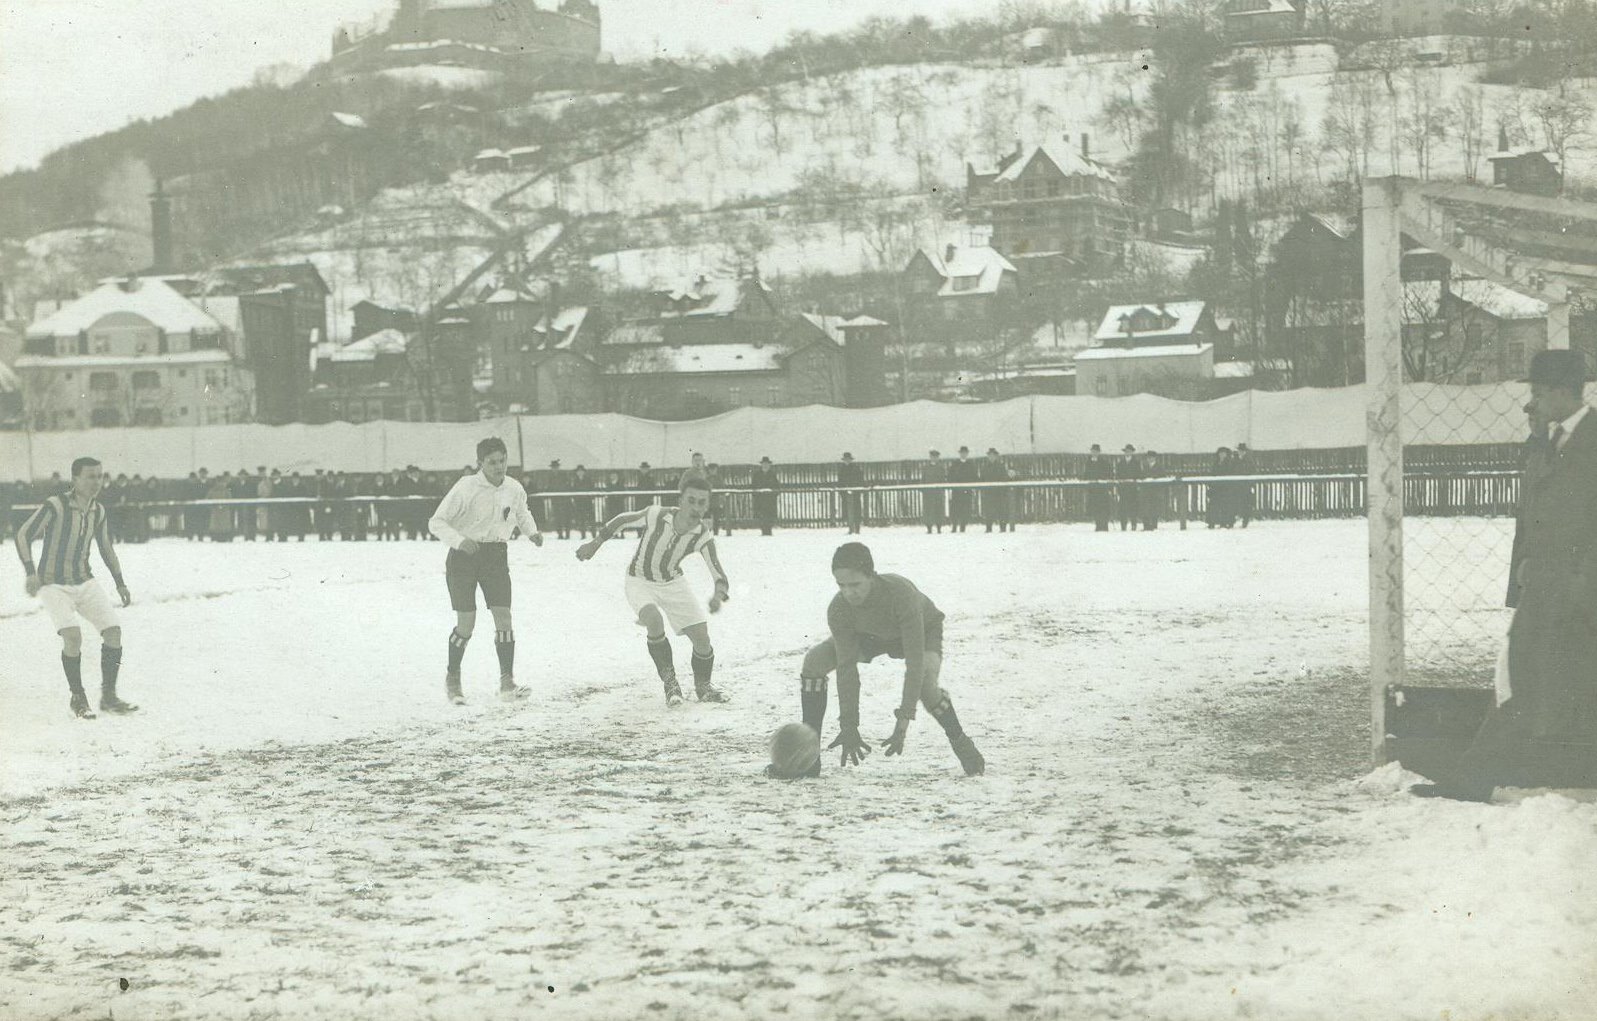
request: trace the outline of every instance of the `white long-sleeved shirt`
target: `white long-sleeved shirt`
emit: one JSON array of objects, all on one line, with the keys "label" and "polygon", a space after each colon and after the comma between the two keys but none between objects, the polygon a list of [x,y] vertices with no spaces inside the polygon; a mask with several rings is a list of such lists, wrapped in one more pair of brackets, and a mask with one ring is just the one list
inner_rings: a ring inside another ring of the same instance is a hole
[{"label": "white long-sleeved shirt", "polygon": [[429,530],[440,540],[457,549],[466,538],[476,542],[507,542],[518,526],[526,536],[541,531],[528,506],[527,495],[520,482],[507,475],[499,486],[493,486],[480,471],[457,480],[429,521]]}]

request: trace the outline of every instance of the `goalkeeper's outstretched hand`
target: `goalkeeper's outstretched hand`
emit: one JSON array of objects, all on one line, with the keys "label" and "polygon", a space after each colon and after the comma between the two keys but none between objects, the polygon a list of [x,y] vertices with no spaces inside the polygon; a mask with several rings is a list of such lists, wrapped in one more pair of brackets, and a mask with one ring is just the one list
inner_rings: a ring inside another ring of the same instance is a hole
[{"label": "goalkeeper's outstretched hand", "polygon": [[871,750],[870,746],[860,735],[857,728],[848,728],[843,730],[833,742],[828,746],[828,750],[841,747],[840,766],[860,765]]}]

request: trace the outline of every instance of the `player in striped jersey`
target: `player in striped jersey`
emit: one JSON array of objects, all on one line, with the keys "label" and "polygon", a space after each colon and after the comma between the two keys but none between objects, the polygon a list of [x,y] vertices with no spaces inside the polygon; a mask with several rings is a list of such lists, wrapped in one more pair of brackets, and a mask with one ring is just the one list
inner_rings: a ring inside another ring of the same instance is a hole
[{"label": "player in striped jersey", "polygon": [[[708,631],[708,616],[729,599],[729,582],[717,556],[713,537],[703,521],[713,495],[707,478],[689,469],[681,478],[677,508],[656,505],[615,515],[600,530],[595,538],[581,545],[576,552],[578,560],[589,561],[603,544],[624,528],[639,527],[644,529],[627,571],[624,591],[640,625],[646,628],[648,650],[663,684],[668,705],[679,705],[683,697],[675,672],[666,625],[689,637],[693,647],[691,660],[697,697],[700,702],[725,702],[727,697],[710,682],[715,658]],[[681,562],[692,552],[701,553],[714,580],[714,592],[706,608],[681,571]]]},{"label": "player in striped jersey", "polygon": [[[63,642],[62,662],[69,686],[71,711],[80,718],[95,719],[81,681],[82,634],[76,619],[80,615],[100,633],[102,680],[100,710],[121,715],[137,711],[137,707],[118,698],[116,687],[122,654],[121,629],[115,609],[90,570],[90,544],[97,544],[124,608],[132,602],[112,542],[106,509],[96,498],[104,483],[102,464],[92,457],[80,457],[71,464],[72,488],[68,492],[49,497],[15,535],[15,545],[25,570],[27,594],[39,597]],[[41,559],[36,567],[32,557],[33,543],[42,538]]]}]

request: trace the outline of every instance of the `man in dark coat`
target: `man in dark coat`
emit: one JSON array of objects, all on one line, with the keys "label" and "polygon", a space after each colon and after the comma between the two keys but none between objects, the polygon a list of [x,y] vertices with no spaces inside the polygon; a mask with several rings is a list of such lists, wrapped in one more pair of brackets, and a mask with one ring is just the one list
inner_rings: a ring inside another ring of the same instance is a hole
[{"label": "man in dark coat", "polygon": [[[569,496],[556,496],[549,499],[547,507],[548,521],[546,527],[555,532],[558,539],[570,539],[573,508],[573,498]],[[566,474],[561,468],[561,462],[557,459],[550,462],[547,486],[549,490],[557,492],[569,490],[571,486]]]},{"label": "man in dark coat", "polygon": [[[972,488],[956,487],[951,491],[950,508],[950,524],[952,532],[964,532],[973,516],[973,509],[975,492]],[[970,459],[969,447],[961,445],[958,449],[958,458],[948,466],[948,477],[950,482],[974,482],[980,479],[978,465]]]},{"label": "man in dark coat", "polygon": [[1101,446],[1092,443],[1083,471],[1083,478],[1092,483],[1104,483],[1089,485],[1087,492],[1087,503],[1089,514],[1094,521],[1095,531],[1106,532],[1110,530],[1110,521],[1112,514],[1112,491],[1107,482],[1113,475],[1113,467],[1109,458],[1102,454]]},{"label": "man in dark coat", "polygon": [[1534,401],[1525,406],[1530,432],[1523,445],[1520,495],[1516,506],[1515,525],[1505,606],[1515,609],[1518,605],[1520,592],[1518,577],[1520,567],[1525,555],[1526,528],[1525,523],[1527,473],[1531,464],[1540,456],[1545,456],[1543,452],[1549,437],[1549,423],[1542,417],[1544,413]]},{"label": "man in dark coat", "polygon": [[[1015,491],[1007,487],[995,486],[983,489],[980,495],[980,504],[986,532],[991,533],[997,523],[1000,533],[1014,530],[1014,509]],[[979,480],[985,482],[1006,482],[1013,477],[1013,472],[1003,461],[995,447],[987,450],[985,460],[979,465]]]},{"label": "man in dark coat", "polygon": [[[1252,516],[1254,500],[1254,484],[1250,481],[1238,481],[1234,486],[1233,509],[1239,520],[1240,528],[1247,528]],[[1252,454],[1246,443],[1238,443],[1233,459],[1232,472],[1238,475],[1250,475],[1255,473],[1256,468]]]},{"label": "man in dark coat", "polygon": [[780,488],[780,483],[770,457],[766,456],[761,458],[758,468],[752,473],[751,488],[754,492],[754,508],[757,521],[763,536],[771,536],[777,519],[778,495]]},{"label": "man in dark coat", "polygon": [[[935,529],[940,534],[946,517],[946,490],[942,488],[929,488],[921,491],[923,502],[923,519],[928,535]],[[921,470],[921,483],[941,483],[949,481],[947,465],[941,461],[940,452],[934,449],[929,451],[928,460]]]},{"label": "man in dark coat", "polygon": [[853,455],[849,452],[843,452],[838,472],[838,486],[842,489],[841,496],[842,516],[849,534],[860,534],[863,522],[863,488],[865,483],[862,468],[854,460]]},{"label": "man in dark coat", "polygon": [[1115,465],[1115,477],[1117,481],[1115,492],[1121,531],[1134,530],[1141,517],[1138,480],[1144,476],[1134,445],[1127,444]]},{"label": "man in dark coat", "polygon": [[[595,526],[595,497],[573,497],[572,524],[579,533],[581,538],[586,539]],[[589,478],[584,465],[578,464],[568,485],[572,491],[589,491],[595,488],[596,482]]]},{"label": "man in dark coat", "polygon": [[1531,363],[1531,416],[1548,422],[1548,440],[1533,456],[1526,470],[1523,553],[1518,571],[1519,598],[1508,639],[1508,697],[1489,713],[1464,756],[1457,774],[1436,784],[1417,785],[1410,790],[1418,796],[1489,802],[1504,766],[1531,741],[1589,744],[1597,740],[1597,549],[1597,415],[1581,400],[1587,372],[1580,352],[1565,349],[1538,352]]}]

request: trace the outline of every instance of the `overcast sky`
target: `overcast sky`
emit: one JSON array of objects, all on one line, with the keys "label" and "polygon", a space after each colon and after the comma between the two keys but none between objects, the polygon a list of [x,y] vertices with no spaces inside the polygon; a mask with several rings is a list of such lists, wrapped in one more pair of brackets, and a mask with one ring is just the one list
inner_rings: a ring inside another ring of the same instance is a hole
[{"label": "overcast sky", "polygon": [[[51,150],[143,117],[157,117],[205,96],[249,83],[257,67],[284,62],[307,67],[326,57],[333,29],[341,21],[363,20],[392,9],[396,0],[0,0],[0,173],[33,164]],[[920,12],[935,18],[997,9],[999,0],[598,0],[604,17],[604,47],[622,60],[645,56],[658,47],[668,53],[695,48],[711,54],[742,47],[762,52],[797,28],[825,31],[847,27],[873,15],[908,16]],[[553,7],[558,0],[541,0],[541,6]]]}]

